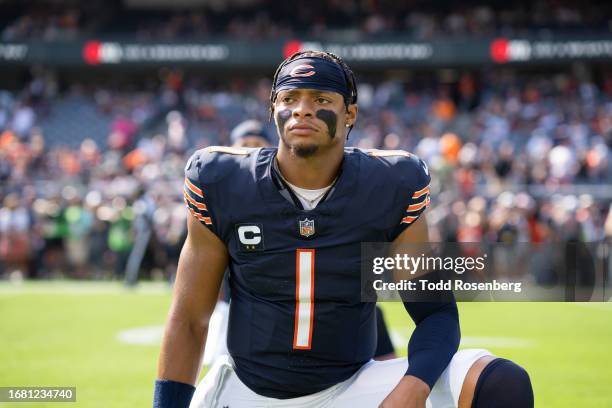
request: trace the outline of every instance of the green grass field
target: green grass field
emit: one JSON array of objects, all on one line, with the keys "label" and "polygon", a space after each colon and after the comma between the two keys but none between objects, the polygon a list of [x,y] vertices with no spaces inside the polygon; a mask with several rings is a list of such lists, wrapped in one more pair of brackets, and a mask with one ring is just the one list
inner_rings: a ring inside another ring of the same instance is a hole
[{"label": "green grass field", "polygon": [[[0,407],[141,407],[150,406],[159,346],[155,340],[150,344],[126,344],[118,339],[119,332],[130,329],[162,326],[170,301],[170,289],[162,284],[145,284],[134,290],[127,290],[117,283],[27,283],[17,286],[3,281],[0,285],[0,386],[77,386],[77,403],[0,403]],[[486,348],[498,355],[512,359],[526,367],[532,376],[536,397],[536,407],[612,407],[612,304],[510,303],[461,303],[460,307],[463,339],[462,348]],[[386,303],[383,307],[395,338],[400,343],[409,336],[413,326],[400,303]],[[397,351],[405,354],[403,347]]]}]

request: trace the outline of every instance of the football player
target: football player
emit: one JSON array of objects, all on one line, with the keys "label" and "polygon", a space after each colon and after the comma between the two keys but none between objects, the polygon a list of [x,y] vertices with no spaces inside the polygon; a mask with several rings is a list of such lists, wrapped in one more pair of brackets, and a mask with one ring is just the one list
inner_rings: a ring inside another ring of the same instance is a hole
[{"label": "football player", "polygon": [[250,148],[269,147],[270,143],[269,137],[262,123],[256,120],[247,120],[240,123],[234,128],[230,134],[230,140],[233,147],[246,147]]},{"label": "football player", "polygon": [[[497,358],[484,350],[458,350],[460,336],[458,313],[455,301],[403,303],[416,326],[408,345],[408,358],[372,361],[376,345],[375,303],[361,302],[360,242],[384,241],[411,245],[429,241],[424,212],[429,202],[429,172],[421,159],[402,151],[364,151],[344,146],[357,117],[357,90],[353,73],[341,59],[327,52],[299,52],[282,62],[274,77],[271,94],[271,111],[280,139],[278,148],[244,148],[210,147],[196,152],[186,164],[184,194],[189,213],[188,235],[180,257],[174,294],[162,344],[154,396],[155,407],[294,407],[488,407],[533,407],[533,395],[529,376],[523,368],[508,360]],[[231,300],[228,335],[229,357],[218,359],[195,390],[195,386],[210,318],[227,265],[230,271]]]},{"label": "football player", "polygon": [[[209,327],[203,360],[203,365],[209,365],[221,356],[227,354],[226,341],[230,294],[227,269],[219,293],[219,300],[210,319]],[[233,147],[270,147],[269,137],[262,123],[256,120],[247,120],[238,124],[231,132],[230,139]],[[382,311],[377,305],[376,309],[377,329],[377,346],[373,356],[373,360],[386,360],[396,358],[396,356]]]}]

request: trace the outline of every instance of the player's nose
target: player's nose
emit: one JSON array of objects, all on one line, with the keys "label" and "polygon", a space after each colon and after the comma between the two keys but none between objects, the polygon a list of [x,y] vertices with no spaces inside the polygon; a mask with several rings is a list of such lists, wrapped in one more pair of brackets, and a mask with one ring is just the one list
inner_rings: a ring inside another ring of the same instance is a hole
[{"label": "player's nose", "polygon": [[312,117],[314,114],[314,109],[313,105],[308,98],[300,98],[297,102],[295,107],[293,111],[293,117]]}]

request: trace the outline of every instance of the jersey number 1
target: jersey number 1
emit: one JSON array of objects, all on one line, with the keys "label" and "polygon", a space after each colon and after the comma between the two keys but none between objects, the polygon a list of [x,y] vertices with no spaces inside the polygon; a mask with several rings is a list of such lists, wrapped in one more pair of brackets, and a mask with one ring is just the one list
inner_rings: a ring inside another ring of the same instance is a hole
[{"label": "jersey number 1", "polygon": [[294,332],[293,349],[304,350],[310,350],[312,343],[313,320],[314,314],[314,275],[315,249],[296,249],[296,302]]}]

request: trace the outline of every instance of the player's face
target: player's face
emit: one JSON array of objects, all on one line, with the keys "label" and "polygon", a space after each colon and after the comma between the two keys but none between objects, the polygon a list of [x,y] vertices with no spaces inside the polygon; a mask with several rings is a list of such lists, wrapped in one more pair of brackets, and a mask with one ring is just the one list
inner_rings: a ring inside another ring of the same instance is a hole
[{"label": "player's face", "polygon": [[345,124],[353,124],[356,116],[356,106],[351,104],[347,110],[343,98],[339,93],[308,89],[296,89],[279,92],[274,107],[275,121],[281,141],[299,156],[304,157],[309,157],[324,149],[331,148],[338,145],[343,146],[348,128]]}]

